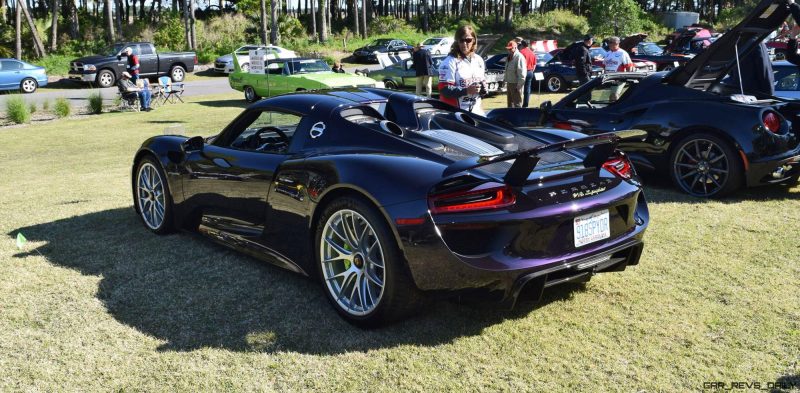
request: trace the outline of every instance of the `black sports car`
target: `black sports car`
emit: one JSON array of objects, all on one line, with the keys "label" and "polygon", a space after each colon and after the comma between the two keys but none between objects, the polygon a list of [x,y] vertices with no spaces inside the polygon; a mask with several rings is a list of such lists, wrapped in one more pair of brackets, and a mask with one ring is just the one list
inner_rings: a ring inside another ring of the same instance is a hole
[{"label": "black sports car", "polygon": [[403,40],[382,38],[374,41],[364,47],[359,48],[354,51],[353,56],[356,62],[376,63],[378,62],[377,53],[404,52],[412,52],[413,48]]},{"label": "black sports car", "polygon": [[132,188],[135,208],[148,229],[161,234],[177,229],[195,230],[223,244],[304,275],[318,278],[335,309],[347,320],[362,325],[374,325],[400,317],[413,309],[423,291],[445,292],[481,288],[496,292],[513,305],[522,290],[537,297],[544,288],[566,282],[586,281],[596,272],[618,271],[638,263],[649,215],[642,188],[626,157],[614,149],[619,137],[611,134],[590,137],[561,130],[521,132],[459,110],[441,102],[386,90],[365,89],[322,93],[299,93],[268,98],[251,106],[214,137],[156,136],[146,141],[136,155],[132,166]]},{"label": "black sports car", "polygon": [[784,2],[777,0],[763,0],[745,20],[715,42],[701,54],[670,73],[620,73],[607,75],[589,82],[552,106],[546,105],[539,109],[496,109],[487,114],[490,118],[518,126],[550,125],[554,127],[572,129],[591,134],[631,128],[648,131],[648,136],[645,142],[626,143],[621,147],[639,167],[669,173],[676,185],[689,194],[702,197],[721,197],[745,185],[754,186],[776,183],[796,183],[800,174],[800,145],[798,141],[800,103],[773,97],[754,97],[737,94],[740,88],[720,82],[736,64],[736,46],[740,58],[747,56],[761,40],[782,23],[790,13]]},{"label": "black sports car", "polygon": [[[562,63],[560,56],[547,55],[551,58],[543,64],[538,64],[535,71],[543,74],[544,79],[537,82],[542,86],[538,86],[535,80],[532,88],[534,91],[557,92],[562,92],[580,85],[574,65]],[[506,64],[507,54],[497,54],[489,57],[486,61],[486,66],[487,70],[499,70],[503,73]],[[602,68],[593,64],[590,78],[594,78],[602,74]]]}]

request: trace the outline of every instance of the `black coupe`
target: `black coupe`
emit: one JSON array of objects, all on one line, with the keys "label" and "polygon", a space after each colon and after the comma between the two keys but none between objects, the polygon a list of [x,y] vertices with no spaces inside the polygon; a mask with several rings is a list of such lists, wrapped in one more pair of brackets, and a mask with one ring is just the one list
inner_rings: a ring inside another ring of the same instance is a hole
[{"label": "black coupe", "polygon": [[562,283],[587,281],[595,272],[619,271],[638,262],[649,217],[641,186],[626,156],[614,150],[620,136],[611,134],[588,137],[569,131],[519,131],[459,110],[436,100],[378,89],[300,93],[267,98],[251,106],[215,137],[157,136],[145,141],[136,155],[131,169],[134,207],[148,229],[160,234],[176,229],[195,230],[220,243],[305,275],[318,278],[330,303],[346,319],[359,325],[376,325],[413,311],[423,292],[487,289],[513,304],[522,292],[538,298],[545,288]]},{"label": "black coupe", "polygon": [[546,125],[575,130],[591,134],[631,128],[647,131],[648,137],[644,142],[626,143],[621,147],[640,168],[653,169],[669,174],[676,185],[689,194],[701,197],[721,197],[743,186],[755,186],[776,183],[796,184],[800,173],[800,145],[798,141],[800,102],[772,97],[753,97],[740,94],[740,87],[724,83],[723,78],[735,67],[737,57],[744,58],[790,15],[786,3],[780,0],[763,0],[745,20],[715,42],[701,54],[670,73],[616,73],[597,78],[582,86],[551,107],[547,102],[540,109],[496,109],[487,114],[490,118],[517,126],[526,127]]}]

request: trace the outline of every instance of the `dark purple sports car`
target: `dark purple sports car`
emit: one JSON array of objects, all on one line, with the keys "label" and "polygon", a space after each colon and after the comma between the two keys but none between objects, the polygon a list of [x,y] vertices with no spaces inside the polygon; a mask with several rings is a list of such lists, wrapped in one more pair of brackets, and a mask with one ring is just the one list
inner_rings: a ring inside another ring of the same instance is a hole
[{"label": "dark purple sports car", "polygon": [[347,320],[362,326],[375,326],[413,312],[424,292],[451,293],[479,288],[498,295],[512,305],[523,291],[537,299],[544,289],[561,283],[586,281],[595,273],[621,270],[638,263],[649,216],[639,180],[626,156],[615,150],[621,134],[586,135],[560,130],[519,131],[466,113],[436,100],[376,88],[276,96],[253,104],[214,137],[155,136],[145,142],[135,157],[131,174],[134,206],[147,228],[159,234],[178,229],[197,231],[220,243],[288,269],[318,279],[334,308]]}]

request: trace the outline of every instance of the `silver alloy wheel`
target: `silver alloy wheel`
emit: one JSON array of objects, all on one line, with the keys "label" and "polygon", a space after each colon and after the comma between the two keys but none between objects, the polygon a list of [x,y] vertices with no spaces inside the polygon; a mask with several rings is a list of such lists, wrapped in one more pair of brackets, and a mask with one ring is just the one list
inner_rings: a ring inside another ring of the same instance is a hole
[{"label": "silver alloy wheel", "polygon": [[375,231],[365,217],[353,210],[343,209],[334,213],[326,222],[320,241],[320,261],[326,288],[341,309],[349,314],[356,316],[363,316],[371,312],[379,305],[383,295],[386,275],[383,249]]},{"label": "silver alloy wheel", "polygon": [[556,76],[552,76],[554,77],[549,78],[547,82],[548,90],[552,92],[556,92],[560,91],[561,87],[561,80]]},{"label": "silver alloy wheel", "polygon": [[255,100],[255,93],[254,89],[250,86],[246,86],[244,89],[245,99],[248,102],[254,102]]},{"label": "silver alloy wheel", "polygon": [[172,71],[171,75],[173,82],[180,82],[184,80],[185,76],[184,70],[180,67],[174,67]]},{"label": "silver alloy wheel", "polygon": [[37,84],[35,80],[29,78],[24,80],[21,83],[21,90],[25,93],[32,93],[36,90],[37,86]]},{"label": "silver alloy wheel", "polygon": [[157,230],[163,225],[165,214],[165,204],[164,184],[157,168],[149,162],[145,162],[140,168],[137,175],[137,201],[140,213],[146,225],[153,230]]},{"label": "silver alloy wheel", "polygon": [[711,140],[705,139],[693,139],[680,146],[673,164],[673,169],[680,186],[688,193],[695,196],[711,196],[723,189],[728,180],[731,167],[729,160],[723,149]]},{"label": "silver alloy wheel", "polygon": [[250,69],[249,63],[244,63],[246,64],[242,64],[241,67],[242,72],[249,72],[249,67]]},{"label": "silver alloy wheel", "polygon": [[102,72],[99,76],[99,85],[102,87],[108,87],[112,86],[114,77],[112,73],[111,73],[107,71],[106,72]]}]

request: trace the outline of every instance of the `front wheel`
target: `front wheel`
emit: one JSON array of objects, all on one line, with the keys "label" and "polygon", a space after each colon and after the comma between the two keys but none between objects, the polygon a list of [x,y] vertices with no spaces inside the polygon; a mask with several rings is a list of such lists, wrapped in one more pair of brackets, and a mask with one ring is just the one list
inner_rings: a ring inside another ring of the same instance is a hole
[{"label": "front wheel", "polygon": [[175,66],[171,69],[170,74],[170,76],[173,82],[182,82],[185,78],[186,75],[185,70],[182,66]]},{"label": "front wheel", "polygon": [[315,244],[318,272],[326,296],[338,313],[349,322],[364,327],[377,326],[402,317],[415,310],[420,298],[417,289],[403,270],[403,259],[389,227],[381,214],[373,207],[360,199],[344,197],[331,202],[325,209],[316,228]]},{"label": "front wheel", "polygon": [[397,85],[394,81],[390,80],[385,80],[384,83],[386,89],[397,89]]},{"label": "front wheel", "polygon": [[546,84],[547,90],[552,93],[556,93],[564,91],[566,88],[566,83],[563,77],[559,75],[550,75],[547,79]]},{"label": "front wheel", "polygon": [[698,133],[679,141],[670,156],[670,171],[673,182],[683,191],[693,196],[708,198],[716,198],[725,196],[735,191],[741,186],[744,175],[743,166],[735,151],[727,142],[712,134]]},{"label": "front wheel", "polygon": [[100,88],[104,88],[111,87],[114,83],[116,78],[113,72],[109,70],[101,70],[98,74],[96,78],[96,82]]},{"label": "front wheel", "polygon": [[250,66],[249,63],[245,63],[240,66],[242,72],[247,72],[249,73]]},{"label": "front wheel", "polygon": [[673,64],[671,64],[664,66],[662,69],[662,71],[671,71],[676,68],[675,67]]},{"label": "front wheel", "polygon": [[164,234],[173,231],[172,211],[173,207],[168,183],[160,163],[153,158],[149,156],[140,161],[136,170],[135,189],[135,205],[140,217],[147,228],[158,234]]},{"label": "front wheel", "polygon": [[244,91],[245,100],[249,103],[255,102],[261,98],[255,91],[253,87],[249,86],[245,86]]},{"label": "front wheel", "polygon": [[20,86],[20,92],[25,94],[29,94],[35,92],[38,87],[38,84],[36,80],[32,78],[26,78],[21,81]]}]

